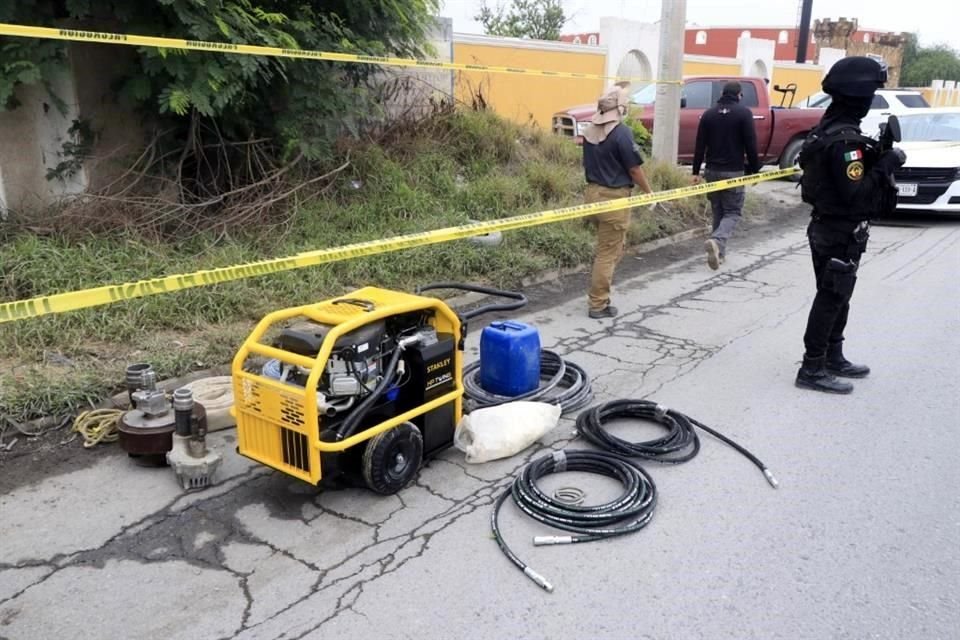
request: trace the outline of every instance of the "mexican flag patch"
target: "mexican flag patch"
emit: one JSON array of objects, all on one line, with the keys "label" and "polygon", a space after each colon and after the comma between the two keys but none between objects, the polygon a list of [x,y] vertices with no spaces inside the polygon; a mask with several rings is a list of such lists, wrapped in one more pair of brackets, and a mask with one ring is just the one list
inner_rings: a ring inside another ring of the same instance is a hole
[{"label": "mexican flag patch", "polygon": [[863,155],[860,150],[854,150],[844,154],[844,158],[846,162],[851,162],[862,159]]}]

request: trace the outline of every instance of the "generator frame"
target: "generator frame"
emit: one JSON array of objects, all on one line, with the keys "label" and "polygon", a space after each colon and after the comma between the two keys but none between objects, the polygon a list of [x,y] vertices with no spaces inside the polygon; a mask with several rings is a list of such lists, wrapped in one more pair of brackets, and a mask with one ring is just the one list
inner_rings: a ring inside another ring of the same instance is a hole
[{"label": "generator frame", "polygon": [[[321,454],[341,454],[389,430],[452,402],[454,426],[461,419],[464,388],[462,377],[463,333],[466,327],[459,316],[440,299],[373,287],[365,287],[344,296],[316,303],[271,312],[261,320],[239,349],[231,364],[239,453],[284,473],[315,485],[322,479]],[[317,401],[318,385],[334,346],[339,338],[372,322],[415,312],[427,312],[429,324],[439,333],[452,335],[457,343],[453,351],[453,390],[338,441],[321,441],[322,420]],[[273,326],[298,317],[332,326],[322,342],[319,353],[313,358],[263,344],[261,340]],[[245,370],[244,365],[251,356],[263,356],[310,371],[305,386],[301,387]]]}]

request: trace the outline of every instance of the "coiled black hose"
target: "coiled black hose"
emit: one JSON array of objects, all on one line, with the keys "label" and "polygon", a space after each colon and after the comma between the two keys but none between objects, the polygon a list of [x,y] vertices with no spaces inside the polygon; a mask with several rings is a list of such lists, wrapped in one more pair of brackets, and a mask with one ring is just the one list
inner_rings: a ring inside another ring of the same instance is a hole
[{"label": "coiled black hose", "polygon": [[[583,450],[563,450],[542,457],[528,464],[508,489],[497,498],[491,518],[492,533],[503,553],[532,580],[548,592],[554,591],[552,584],[522,561],[507,545],[501,535],[498,521],[500,509],[508,496],[512,496],[514,503],[525,513],[541,523],[573,533],[567,536],[534,536],[534,545],[565,544],[593,541],[632,533],[642,528],[651,520],[657,499],[656,488],[652,478],[637,464],[608,452]],[[537,480],[549,474],[565,471],[580,471],[604,475],[623,483],[624,491],[618,498],[601,505],[585,506],[572,505],[556,499],[545,493],[537,485]]]},{"label": "coiled black hose", "polygon": [[563,414],[578,410],[590,402],[593,396],[590,378],[583,368],[552,351],[542,349],[540,355],[540,367],[541,383],[538,388],[517,396],[502,396],[488,392],[482,388],[479,378],[479,360],[464,366],[463,377],[465,393],[473,409],[489,407],[520,400],[545,402],[559,405]]},{"label": "coiled black hose", "polygon": [[[577,431],[591,443],[607,451],[621,456],[641,458],[667,464],[679,464],[694,458],[700,450],[700,442],[694,426],[704,430],[735,449],[760,469],[772,487],[778,487],[777,480],[765,465],[748,450],[724,435],[696,420],[678,411],[670,409],[653,401],[620,399],[595,406],[579,415],[576,423]],[[659,439],[636,443],[630,442],[612,435],[604,428],[603,423],[615,418],[638,418],[652,421],[667,427],[667,435]]]}]

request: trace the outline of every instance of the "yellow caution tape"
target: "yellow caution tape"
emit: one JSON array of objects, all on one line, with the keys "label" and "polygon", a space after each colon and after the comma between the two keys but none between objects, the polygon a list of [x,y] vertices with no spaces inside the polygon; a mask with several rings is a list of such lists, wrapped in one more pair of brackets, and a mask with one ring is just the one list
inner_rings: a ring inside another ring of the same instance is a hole
[{"label": "yellow caution tape", "polygon": [[786,177],[797,171],[790,168],[636,196],[515,216],[498,220],[480,222],[301,253],[294,256],[132,282],[51,295],[0,304],[0,323],[115,303],[122,301],[312,266],[467,238],[499,231],[506,231],[584,217],[606,212],[680,199],[694,195]]},{"label": "yellow caution tape", "polygon": [[415,68],[438,69],[524,75],[534,77],[571,78],[575,79],[628,81],[640,83],[681,84],[681,80],[661,80],[593,74],[450,62],[435,60],[413,59],[285,48],[217,42],[65,29],[38,27],[0,23],[0,35],[10,36],[147,47],[167,49],[202,51],[272,57],[309,59],[362,64]]}]

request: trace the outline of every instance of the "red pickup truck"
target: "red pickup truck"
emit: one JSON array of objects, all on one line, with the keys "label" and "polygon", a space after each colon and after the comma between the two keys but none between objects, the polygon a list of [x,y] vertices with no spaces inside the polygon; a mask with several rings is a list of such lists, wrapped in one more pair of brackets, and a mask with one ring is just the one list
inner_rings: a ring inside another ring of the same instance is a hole
[{"label": "red pickup truck", "polygon": [[[681,162],[692,163],[699,120],[705,111],[716,103],[726,82],[736,80],[741,83],[743,96],[740,103],[751,109],[755,121],[760,161],[766,164],[778,164],[782,168],[793,167],[806,134],[820,121],[824,109],[806,109],[771,105],[765,80],[761,78],[739,77],[687,77],[683,82],[681,103],[678,158]],[[596,112],[596,103],[567,109],[553,116],[553,132],[559,135],[574,137],[578,143],[582,142],[581,129]],[[652,132],[657,85],[651,84],[631,91],[631,117],[641,122]],[[785,88],[775,87],[791,103],[795,85],[789,85]]]}]

